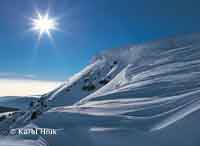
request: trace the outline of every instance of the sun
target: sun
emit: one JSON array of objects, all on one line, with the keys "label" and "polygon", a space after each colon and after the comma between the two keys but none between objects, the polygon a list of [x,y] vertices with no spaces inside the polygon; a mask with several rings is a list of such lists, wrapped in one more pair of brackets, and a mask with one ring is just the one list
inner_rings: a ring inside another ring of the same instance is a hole
[{"label": "sun", "polygon": [[51,31],[56,30],[58,30],[58,23],[57,19],[49,16],[49,13],[44,14],[44,15],[39,12],[37,12],[37,14],[35,18],[31,18],[30,21],[31,19],[31,30],[36,31],[34,32],[38,33],[38,37],[39,41],[41,39],[43,35],[47,35],[50,38],[52,38]]}]

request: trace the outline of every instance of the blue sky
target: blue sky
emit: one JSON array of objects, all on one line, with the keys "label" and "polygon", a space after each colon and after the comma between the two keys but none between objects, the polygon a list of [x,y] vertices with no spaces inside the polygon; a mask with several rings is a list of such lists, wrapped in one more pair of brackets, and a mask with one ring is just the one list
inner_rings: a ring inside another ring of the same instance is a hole
[{"label": "blue sky", "polygon": [[[29,76],[35,79],[42,80],[64,80],[72,74],[81,70],[84,66],[88,64],[92,56],[104,50],[111,48],[116,48],[126,46],[131,44],[183,34],[200,32],[200,1],[196,0],[110,0],[27,0],[0,0],[0,7],[0,77],[4,77],[8,78],[13,76],[22,77]],[[44,13],[50,7],[50,15],[62,17],[59,21],[59,27],[61,31],[53,33],[54,42],[52,43],[47,37],[43,37],[38,45],[37,43],[37,36],[32,32],[28,31],[29,27],[29,18],[35,14],[36,9]]]}]

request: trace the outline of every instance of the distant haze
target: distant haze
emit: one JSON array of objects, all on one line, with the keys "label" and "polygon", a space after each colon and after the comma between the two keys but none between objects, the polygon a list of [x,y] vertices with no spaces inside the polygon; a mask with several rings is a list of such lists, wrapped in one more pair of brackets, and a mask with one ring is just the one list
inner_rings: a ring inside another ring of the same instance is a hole
[{"label": "distant haze", "polygon": [[47,93],[47,92],[52,90],[61,84],[61,82],[53,81],[42,81],[38,80],[24,79],[0,79],[0,96],[20,96],[31,95],[35,95]]}]

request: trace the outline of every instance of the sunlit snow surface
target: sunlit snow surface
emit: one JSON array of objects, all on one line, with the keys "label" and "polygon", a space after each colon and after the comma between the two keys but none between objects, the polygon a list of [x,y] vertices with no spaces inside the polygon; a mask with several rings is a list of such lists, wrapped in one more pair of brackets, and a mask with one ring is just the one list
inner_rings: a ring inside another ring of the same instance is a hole
[{"label": "sunlit snow surface", "polygon": [[[49,93],[41,96],[50,102],[48,110],[42,110],[43,114],[38,118],[30,122],[26,122],[27,117],[24,115],[24,122],[10,123],[16,127],[21,127],[29,125],[36,125],[40,127],[53,128],[63,128],[63,130],[55,136],[16,137],[12,136],[8,137],[0,137],[0,146],[7,146],[4,144],[15,146],[21,145],[32,146],[43,146],[47,145],[52,146],[65,146],[69,145],[80,146],[130,146],[134,145],[141,146],[178,146],[176,145],[187,146],[189,145],[196,146],[200,145],[200,131],[198,127],[200,116],[200,42],[200,35],[193,35],[175,38],[132,46],[128,48],[116,49],[103,53],[93,59],[92,63],[80,72],[71,77],[66,83]],[[86,78],[95,85],[95,89],[88,91],[84,91],[82,87],[84,86]],[[110,81],[106,84],[99,84],[99,81],[108,77]],[[26,105],[26,102],[18,100],[19,103]],[[27,115],[34,108],[28,108]],[[19,108],[14,104],[9,104],[13,107]],[[116,60],[118,62],[113,64]]]}]

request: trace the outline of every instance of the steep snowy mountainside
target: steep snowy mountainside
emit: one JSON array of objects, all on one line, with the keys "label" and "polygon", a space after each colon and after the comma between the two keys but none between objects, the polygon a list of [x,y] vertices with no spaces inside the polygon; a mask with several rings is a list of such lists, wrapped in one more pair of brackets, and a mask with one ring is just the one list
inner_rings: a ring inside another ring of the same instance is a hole
[{"label": "steep snowy mountainside", "polygon": [[[152,131],[164,128],[176,122],[192,113],[200,108],[200,85],[199,81],[200,77],[200,36],[196,35],[194,36],[188,36],[184,38],[169,39],[162,41],[133,46],[129,48],[111,50],[98,56],[94,62],[102,59],[103,58],[108,62],[115,60],[121,65],[121,67],[108,83],[86,96],[82,99],[71,106],[67,106],[58,108],[54,108],[56,112],[64,112],[84,115],[99,116],[112,116],[122,118],[129,122],[124,125],[142,130]],[[113,70],[111,68],[108,72]],[[97,65],[97,70],[99,69]]]},{"label": "steep snowy mountainside", "polygon": [[45,95],[43,95],[43,98],[47,98],[50,103],[52,107],[68,105],[71,105],[77,102],[84,97],[96,91],[102,87],[115,77],[120,71],[123,67],[123,64],[119,62],[116,60],[109,60],[109,61],[104,57],[102,57],[89,65],[80,72],[74,75],[70,78],[67,81],[67,82],[55,90]]},{"label": "steep snowy mountainside", "polygon": [[[80,72],[76,74],[67,80],[66,83],[48,94],[43,95],[43,97],[48,99],[51,106],[52,107],[62,106],[82,103],[84,101],[98,99],[98,100],[102,99],[104,95],[116,92],[117,95],[120,91],[124,96],[132,98],[148,96],[149,97],[166,97],[186,92],[190,89],[193,89],[199,86],[198,80],[193,80],[194,78],[198,78],[199,58],[199,46],[200,34],[192,35],[181,37],[173,38],[131,46],[126,48],[114,49],[104,52],[94,58],[91,64],[90,64]],[[109,96],[105,98],[110,98]],[[192,81],[192,84],[189,82]]]},{"label": "steep snowy mountainside", "polygon": [[[80,103],[87,100],[95,100],[96,97],[99,101],[104,95],[117,93],[121,92],[126,98],[128,94],[130,98],[137,97],[166,97],[188,92],[193,90],[199,87],[199,83],[198,81],[200,77],[199,71],[200,63],[200,38],[199,34],[194,36],[190,36],[183,38],[172,39],[156,42],[139,45],[128,48],[116,50],[112,50],[104,55],[108,58],[113,55],[116,58],[125,64],[119,73],[107,84],[97,91],[89,95],[85,98],[78,102]],[[119,97],[122,97],[121,93]]]},{"label": "steep snowy mountainside", "polygon": [[11,113],[2,113],[0,116],[0,130],[5,128],[9,129],[29,126],[33,128],[39,127],[63,129],[57,135],[53,136],[42,135],[30,136],[7,136],[6,138],[0,134],[0,145],[5,146],[5,142],[14,146],[23,145],[53,146],[57,145],[61,146],[72,145],[81,146],[85,145],[90,146],[130,146],[134,145],[141,146],[166,146],[170,145],[175,146],[179,145],[184,146],[192,145],[199,146],[199,140],[200,132],[197,127],[200,116],[200,51],[200,34],[188,36],[173,38],[117,49],[113,49],[102,53],[94,58],[92,62],[80,72],[71,77],[62,85],[49,93],[39,96],[32,101],[21,99],[6,101],[0,99],[0,106],[4,104],[10,105],[10,107],[22,107],[20,111]]}]

